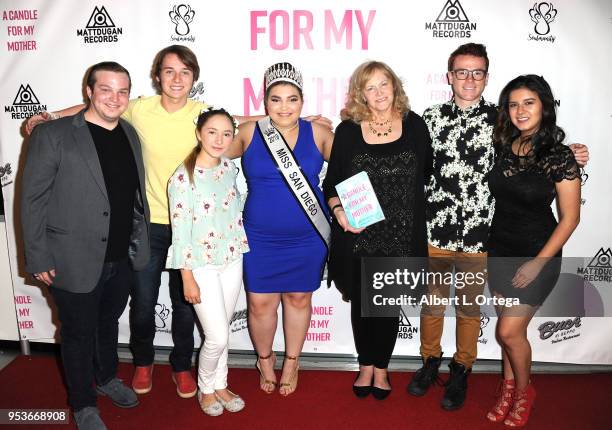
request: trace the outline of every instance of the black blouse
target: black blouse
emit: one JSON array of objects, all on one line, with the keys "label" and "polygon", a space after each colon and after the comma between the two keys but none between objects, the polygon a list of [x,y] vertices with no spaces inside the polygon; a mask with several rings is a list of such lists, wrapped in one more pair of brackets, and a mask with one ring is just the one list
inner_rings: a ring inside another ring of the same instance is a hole
[{"label": "black blouse", "polygon": [[367,172],[386,219],[370,226],[359,234],[345,233],[334,218],[332,225],[332,237],[328,270],[328,285],[332,280],[344,296],[349,298],[359,286],[360,257],[427,257],[427,240],[425,216],[425,182],[431,170],[431,142],[426,124],[418,114],[410,112],[403,119],[401,136],[395,141],[383,144],[369,144],[364,141],[360,125],[350,120],[344,121],[337,127],[327,172],[323,185],[326,201],[337,196],[335,185],[362,171]]}]

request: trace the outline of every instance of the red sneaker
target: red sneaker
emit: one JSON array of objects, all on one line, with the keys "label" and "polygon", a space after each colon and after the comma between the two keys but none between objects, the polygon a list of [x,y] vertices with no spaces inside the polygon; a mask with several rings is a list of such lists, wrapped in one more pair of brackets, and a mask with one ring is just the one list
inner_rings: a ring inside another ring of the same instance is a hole
[{"label": "red sneaker", "polygon": [[145,394],[151,391],[152,387],[152,381],[153,365],[148,366],[136,366],[134,374],[132,381],[132,387],[134,391],[138,394]]},{"label": "red sneaker", "polygon": [[194,397],[197,391],[197,386],[195,381],[192,376],[190,371],[182,371],[180,372],[173,372],[172,378],[177,387],[177,394],[182,398],[189,398]]}]

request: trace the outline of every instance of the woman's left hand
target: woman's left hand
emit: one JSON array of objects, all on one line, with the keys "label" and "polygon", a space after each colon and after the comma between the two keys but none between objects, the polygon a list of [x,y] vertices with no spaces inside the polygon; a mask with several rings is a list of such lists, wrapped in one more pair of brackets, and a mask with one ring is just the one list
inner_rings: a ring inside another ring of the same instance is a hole
[{"label": "woman's left hand", "polygon": [[512,285],[514,288],[518,288],[522,289],[527,287],[539,274],[545,264],[545,260],[541,258],[535,258],[531,260],[524,263],[517,271],[515,275],[512,280]]}]

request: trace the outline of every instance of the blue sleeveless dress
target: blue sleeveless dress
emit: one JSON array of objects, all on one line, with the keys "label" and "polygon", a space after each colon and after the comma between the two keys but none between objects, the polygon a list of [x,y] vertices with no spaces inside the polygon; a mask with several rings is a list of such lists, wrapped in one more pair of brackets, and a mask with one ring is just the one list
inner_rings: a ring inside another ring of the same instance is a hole
[{"label": "blue sleeveless dress", "polygon": [[[249,253],[244,254],[244,279],[246,291],[256,293],[310,292],[319,288],[323,271],[327,256],[327,248],[304,213],[283,179],[256,128],[251,141],[241,160],[248,188],[248,193],[243,214],[244,225],[250,249]],[[312,126],[309,122],[300,119],[298,139],[293,151],[295,157],[316,195],[319,203],[327,215],[327,208],[319,184],[319,174],[324,160],[314,141]]]}]

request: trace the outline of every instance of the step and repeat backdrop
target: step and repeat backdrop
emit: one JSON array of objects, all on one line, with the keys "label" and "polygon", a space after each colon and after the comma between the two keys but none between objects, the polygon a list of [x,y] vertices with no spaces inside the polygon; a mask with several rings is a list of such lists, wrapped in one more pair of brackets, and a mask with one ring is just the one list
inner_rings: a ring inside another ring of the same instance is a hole
[{"label": "step and repeat backdrop", "polygon": [[[490,57],[490,77],[484,98],[495,102],[503,85],[519,74],[534,73],[544,76],[554,89],[559,122],[567,132],[568,142],[588,143],[591,159],[582,176],[582,221],[564,250],[564,256],[580,257],[563,275],[581,279],[599,311],[535,319],[529,328],[534,360],[573,363],[612,363],[612,319],[601,317],[612,311],[612,237],[611,170],[612,88],[609,78],[612,68],[612,3],[605,0],[535,2],[531,0],[469,0],[395,1],[251,0],[226,2],[146,0],[3,0],[0,4],[0,173],[7,223],[8,250],[13,285],[0,285],[0,294],[14,294],[21,339],[52,341],[57,337],[57,320],[46,290],[32,283],[24,271],[18,206],[19,188],[25,145],[23,122],[30,116],[44,110],[51,111],[83,102],[82,80],[87,67],[102,60],[115,60],[129,69],[133,80],[132,97],[154,94],[149,73],[154,54],[169,44],[185,44],[197,54],[202,71],[191,96],[241,115],[263,114],[263,72],[270,64],[288,60],[304,73],[305,114],[321,114],[338,123],[350,75],[356,66],[369,58],[385,61],[401,76],[413,110],[420,114],[427,106],[448,100],[452,93],[445,76],[448,56],[458,45],[468,42],[485,43]],[[334,288],[327,289],[325,279],[313,298],[313,312],[304,352],[354,354],[349,307]],[[416,315],[402,313],[396,355],[419,355],[419,320]],[[171,308],[164,277],[156,311],[157,345],[171,345]],[[231,349],[252,350],[247,327],[246,300],[242,294],[231,323]],[[501,355],[494,336],[495,314],[483,308],[478,357],[498,359]],[[454,353],[454,321],[448,317],[442,345],[446,355]],[[128,309],[120,320],[120,342],[129,342]],[[283,349],[282,331],[278,332],[274,348]]]}]

